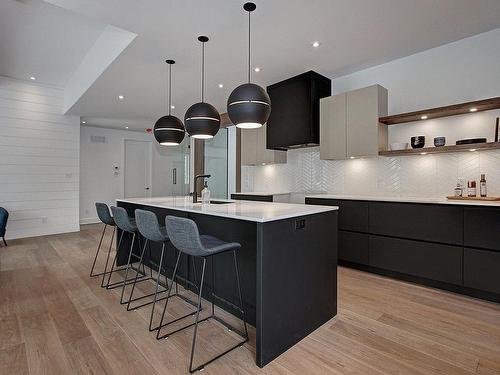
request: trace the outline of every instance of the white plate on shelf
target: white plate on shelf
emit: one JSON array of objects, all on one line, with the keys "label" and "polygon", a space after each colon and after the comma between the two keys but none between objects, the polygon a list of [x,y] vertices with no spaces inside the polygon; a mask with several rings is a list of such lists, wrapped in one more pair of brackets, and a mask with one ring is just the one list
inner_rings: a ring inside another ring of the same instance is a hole
[{"label": "white plate on shelf", "polygon": [[403,143],[391,143],[390,146],[390,150],[395,151],[400,150],[404,150],[408,149],[409,143],[405,142]]}]

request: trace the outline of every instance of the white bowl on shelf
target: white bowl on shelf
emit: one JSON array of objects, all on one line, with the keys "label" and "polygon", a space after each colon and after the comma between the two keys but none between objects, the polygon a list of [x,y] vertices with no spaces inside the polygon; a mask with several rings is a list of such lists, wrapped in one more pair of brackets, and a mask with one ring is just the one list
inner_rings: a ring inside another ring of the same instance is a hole
[{"label": "white bowl on shelf", "polygon": [[409,143],[405,142],[401,143],[391,143],[390,146],[390,150],[395,151],[400,150],[404,150],[408,149]]}]

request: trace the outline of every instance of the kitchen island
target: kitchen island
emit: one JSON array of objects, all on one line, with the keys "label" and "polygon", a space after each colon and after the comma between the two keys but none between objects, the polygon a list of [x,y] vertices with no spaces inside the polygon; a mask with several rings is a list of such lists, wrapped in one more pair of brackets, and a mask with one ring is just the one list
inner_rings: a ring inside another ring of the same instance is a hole
[{"label": "kitchen island", "polygon": [[[137,208],[154,211],[163,226],[165,216],[170,215],[190,218],[197,223],[200,233],[213,235],[225,241],[238,242],[243,246],[238,253],[243,301],[247,322],[256,327],[256,362],[259,367],[264,366],[320,326],[335,316],[337,311],[337,207],[327,206],[309,206],[297,204],[239,201],[218,201],[208,205],[193,203],[191,197],[160,197],[117,200],[117,205],[126,209],[131,217]],[[236,304],[237,292],[231,254],[221,254],[213,257],[214,277],[217,294]],[[180,266],[180,274],[191,281],[200,280],[200,276],[194,274],[202,268],[193,266],[193,262],[185,256],[184,261]],[[175,253],[169,244],[165,264],[167,275],[172,275]],[[129,245],[125,239],[118,250],[118,265],[126,263]],[[207,269],[206,290],[211,290],[212,270],[210,263]],[[231,308],[214,301],[217,305],[239,317]],[[153,259],[160,251],[151,251]],[[204,297],[210,300],[208,292]]]}]

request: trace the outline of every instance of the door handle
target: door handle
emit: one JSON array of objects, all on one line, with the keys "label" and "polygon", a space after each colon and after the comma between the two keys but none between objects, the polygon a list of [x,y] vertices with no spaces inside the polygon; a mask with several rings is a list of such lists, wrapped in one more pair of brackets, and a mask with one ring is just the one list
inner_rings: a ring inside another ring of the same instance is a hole
[{"label": "door handle", "polygon": [[173,168],[172,173],[172,182],[174,185],[177,184],[177,168]]},{"label": "door handle", "polygon": [[146,190],[150,190],[150,188],[148,187],[145,188]]}]

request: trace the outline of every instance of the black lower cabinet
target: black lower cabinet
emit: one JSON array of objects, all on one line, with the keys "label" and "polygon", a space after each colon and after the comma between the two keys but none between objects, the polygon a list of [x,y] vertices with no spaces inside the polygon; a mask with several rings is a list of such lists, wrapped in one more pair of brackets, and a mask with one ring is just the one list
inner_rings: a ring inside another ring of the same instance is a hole
[{"label": "black lower cabinet", "polygon": [[369,265],[369,235],[367,234],[353,232],[343,231],[339,231],[339,247],[338,245],[339,253],[339,260],[365,265]]},{"label": "black lower cabinet", "polygon": [[464,245],[473,248],[481,248],[495,250],[500,250],[500,208],[482,207],[466,207],[464,210]]},{"label": "black lower cabinet", "polygon": [[500,294],[500,252],[468,248],[464,248],[464,286],[475,289]]},{"label": "black lower cabinet", "polygon": [[334,205],[339,207],[339,236],[338,251],[340,264],[351,267],[425,285],[436,287],[493,301],[500,302],[500,207],[427,204],[411,203],[313,198],[306,198],[306,204]]},{"label": "black lower cabinet", "polygon": [[415,276],[457,285],[462,285],[462,280],[463,251],[462,247],[438,244],[394,238],[380,236],[370,235],[370,252],[369,256],[370,260],[370,266]]}]

